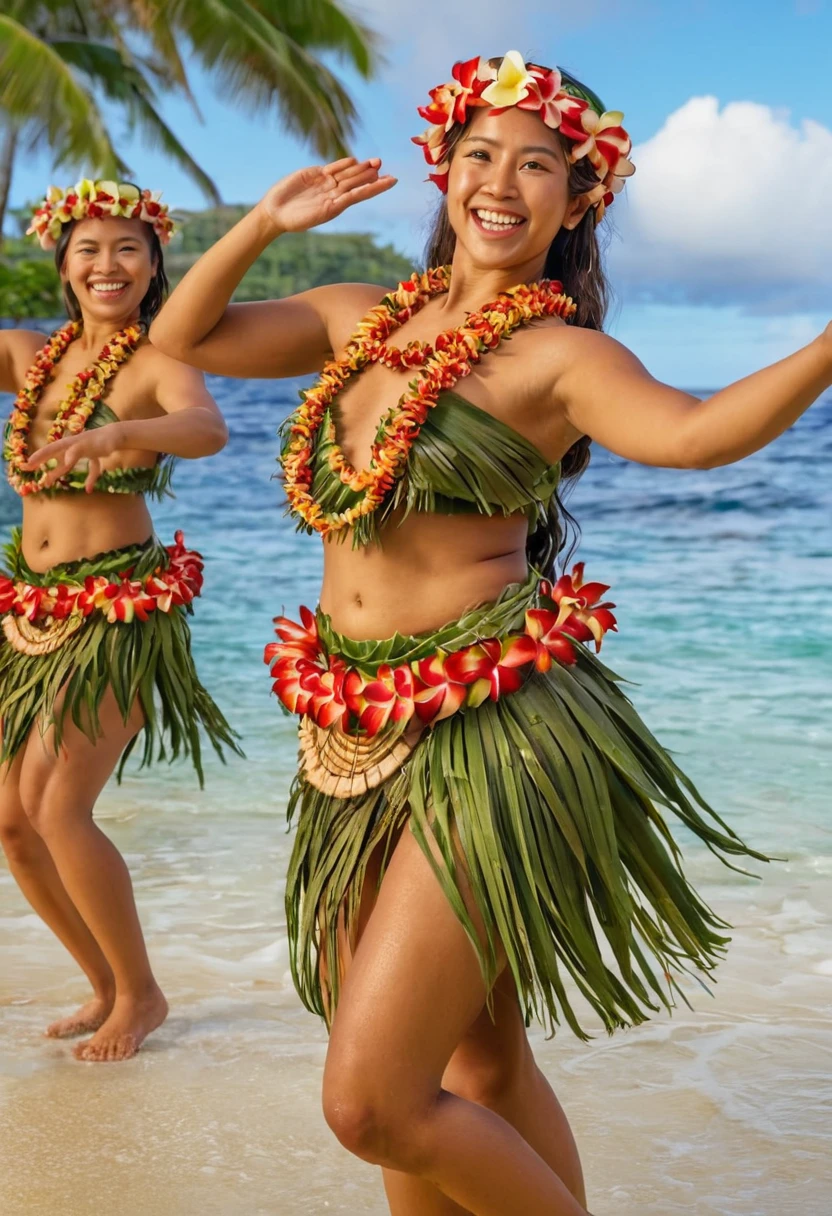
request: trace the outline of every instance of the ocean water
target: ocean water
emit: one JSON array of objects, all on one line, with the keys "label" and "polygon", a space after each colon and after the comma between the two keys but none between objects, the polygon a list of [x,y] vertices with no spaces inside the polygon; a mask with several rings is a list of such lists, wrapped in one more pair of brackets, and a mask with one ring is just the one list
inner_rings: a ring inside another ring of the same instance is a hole
[{"label": "ocean water", "polygon": [[[580,551],[591,577],[611,583],[621,632],[605,642],[605,661],[633,684],[630,693],[646,720],[715,806],[754,846],[785,859],[758,869],[759,879],[732,874],[680,831],[690,875],[737,930],[713,996],[691,987],[691,1005],[631,1032],[581,1045],[563,1033],[548,1043],[532,1031],[541,1062],[576,1125],[595,1214],[825,1215],[832,1175],[832,1038],[832,410],[830,396],[767,450],[725,470],[679,472],[640,467],[598,450],[569,502],[584,531]],[[129,772],[122,786],[109,785],[97,812],[130,864],[152,957],[172,1004],[172,1017],[136,1060],[115,1069],[76,1064],[65,1045],[42,1040],[41,1027],[85,994],[74,967],[28,908],[0,860],[0,1210],[11,1216],[84,1216],[117,1202],[121,1213],[168,1216],[386,1212],[377,1174],[342,1151],[323,1125],[317,1102],[326,1040],[318,1023],[300,1008],[289,981],[281,889],[290,845],[283,812],[295,758],[294,725],[278,712],[262,656],[276,613],[314,603],[321,562],[318,543],[296,535],[283,513],[275,473],[276,427],[294,402],[299,383],[215,381],[212,385],[231,426],[231,444],[215,458],[178,466],[177,499],[155,509],[158,531],[166,541],[177,526],[206,557],[206,585],[192,624],[200,674],[243,737],[247,760],[207,761],[208,785],[202,794],[187,766]],[[0,495],[0,527],[16,522],[19,503],[4,487]]]}]

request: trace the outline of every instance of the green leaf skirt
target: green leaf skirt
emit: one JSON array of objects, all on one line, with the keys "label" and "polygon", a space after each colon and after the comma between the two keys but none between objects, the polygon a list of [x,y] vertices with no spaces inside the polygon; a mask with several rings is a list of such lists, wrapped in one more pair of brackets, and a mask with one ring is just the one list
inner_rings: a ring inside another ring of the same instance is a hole
[{"label": "green leaf skirt", "polygon": [[[191,652],[188,606],[150,612],[146,621],[110,622],[98,611],[51,653],[30,655],[16,651],[0,633],[0,722],[2,726],[1,764],[9,761],[23,747],[34,726],[42,732],[53,726],[56,750],[60,745],[67,719],[94,742],[100,735],[99,709],[106,690],[111,688],[125,722],[138,698],[144,713],[144,727],[123,752],[116,775],[120,781],[125,763],[139,740],[143,740],[141,766],[182,756],[191,758],[201,786],[204,782],[200,729],[222,759],[224,747],[240,753],[235,733],[198,678]],[[43,573],[32,572],[22,555],[20,529],[15,529],[6,548],[6,576],[35,586],[82,585],[88,576],[110,576],[113,580],[132,567],[134,579],[141,580],[169,562],[167,550],[155,536],[143,544],[109,551],[88,559],[56,566]]]},{"label": "green leaf skirt", "polygon": [[[402,829],[412,830],[473,944],[489,988],[495,977],[502,946],[527,1018],[538,1017],[551,1032],[564,1020],[579,1037],[588,1037],[572,998],[577,989],[608,1030],[645,1022],[651,1013],[686,999],[679,981],[685,971],[705,980],[726,949],[728,925],[707,906],[684,877],[679,849],[663,816],[671,812],[728,865],[733,857],[767,858],[748,848],[708,805],[643,723],[621,688],[621,680],[582,645],[576,664],[533,673],[518,691],[447,717],[425,733],[399,770],[360,796],[341,798],[319,791],[299,772],[290,794],[289,817],[297,826],[285,895],[294,980],[304,1005],[330,1021],[337,1002],[340,973],[339,913],[352,936],[369,859],[378,849],[385,862]],[[525,610],[533,605],[540,576],[533,572],[525,583],[509,585],[498,599],[431,633],[360,642],[337,634],[319,611],[318,629],[325,650],[370,673],[381,663],[400,664],[523,628]],[[486,931],[479,938],[461,892],[470,890]]]}]

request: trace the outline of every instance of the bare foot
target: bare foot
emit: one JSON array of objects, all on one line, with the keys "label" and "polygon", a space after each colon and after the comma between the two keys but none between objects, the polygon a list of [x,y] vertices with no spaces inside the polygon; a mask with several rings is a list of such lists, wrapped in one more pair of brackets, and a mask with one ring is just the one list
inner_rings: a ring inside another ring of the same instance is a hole
[{"label": "bare foot", "polygon": [[104,1023],[112,1010],[114,1002],[113,998],[94,997],[75,1012],[67,1017],[58,1020],[49,1025],[44,1033],[48,1037],[60,1039],[70,1038],[78,1035],[97,1031]]},{"label": "bare foot", "polygon": [[164,1022],[168,1012],[168,1005],[161,989],[157,988],[150,996],[142,1000],[117,996],[112,1011],[94,1036],[73,1048],[73,1053],[78,1060],[97,1062],[113,1062],[126,1060],[136,1055],[147,1036]]}]

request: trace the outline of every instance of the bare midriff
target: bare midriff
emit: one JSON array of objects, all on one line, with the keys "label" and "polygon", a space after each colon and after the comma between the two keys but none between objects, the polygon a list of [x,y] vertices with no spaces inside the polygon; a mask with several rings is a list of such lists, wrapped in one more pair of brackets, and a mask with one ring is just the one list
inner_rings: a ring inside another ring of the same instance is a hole
[{"label": "bare midriff", "polygon": [[23,557],[33,571],[41,573],[57,565],[89,557],[111,550],[145,542],[153,533],[153,525],[145,500],[140,494],[84,493],[34,494],[23,497],[23,522],[22,545]]},{"label": "bare midriff", "polygon": [[529,524],[525,516],[496,517],[462,514],[448,515],[424,514],[409,516],[399,527],[394,519],[382,531],[381,544],[353,550],[350,540],[329,539],[324,545],[324,574],[320,606],[331,618],[334,630],[358,640],[386,638],[397,632],[408,635],[433,630],[459,617],[467,608],[494,600],[508,583],[524,580],[527,573],[525,548]]}]

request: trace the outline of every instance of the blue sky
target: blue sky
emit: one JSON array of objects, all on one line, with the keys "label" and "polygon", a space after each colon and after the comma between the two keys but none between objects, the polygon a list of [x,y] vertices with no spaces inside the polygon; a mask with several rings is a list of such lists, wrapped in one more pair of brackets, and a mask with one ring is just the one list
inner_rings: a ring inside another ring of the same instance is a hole
[{"label": "blue sky", "polygon": [[[423,182],[424,162],[408,139],[425,125],[415,112],[430,87],[447,78],[454,59],[518,49],[537,61],[567,67],[597,90],[610,108],[621,108],[636,146],[637,175],[611,210],[616,223],[609,261],[618,301],[609,326],[662,380],[702,387],[721,384],[783,355],[818,332],[832,312],[832,85],[828,66],[832,39],[832,0],[631,0],[475,0],[369,0],[354,6],[383,36],[388,65],[371,85],[344,73],[362,116],[353,147],[357,155],[379,155],[401,181],[392,192],[341,217],[337,228],[370,231],[415,257],[436,199],[435,188]],[[194,69],[193,83],[205,121],[201,125],[185,102],[171,101],[163,107],[166,117],[230,202],[253,201],[285,172],[316,159],[309,149],[284,134],[277,114],[245,115]],[[125,154],[141,184],[162,189],[173,206],[200,206],[200,194],[180,172],[154,152],[128,141]],[[46,155],[18,168],[11,197],[15,205],[39,195],[49,180],[72,180],[84,166],[55,171]]]}]

